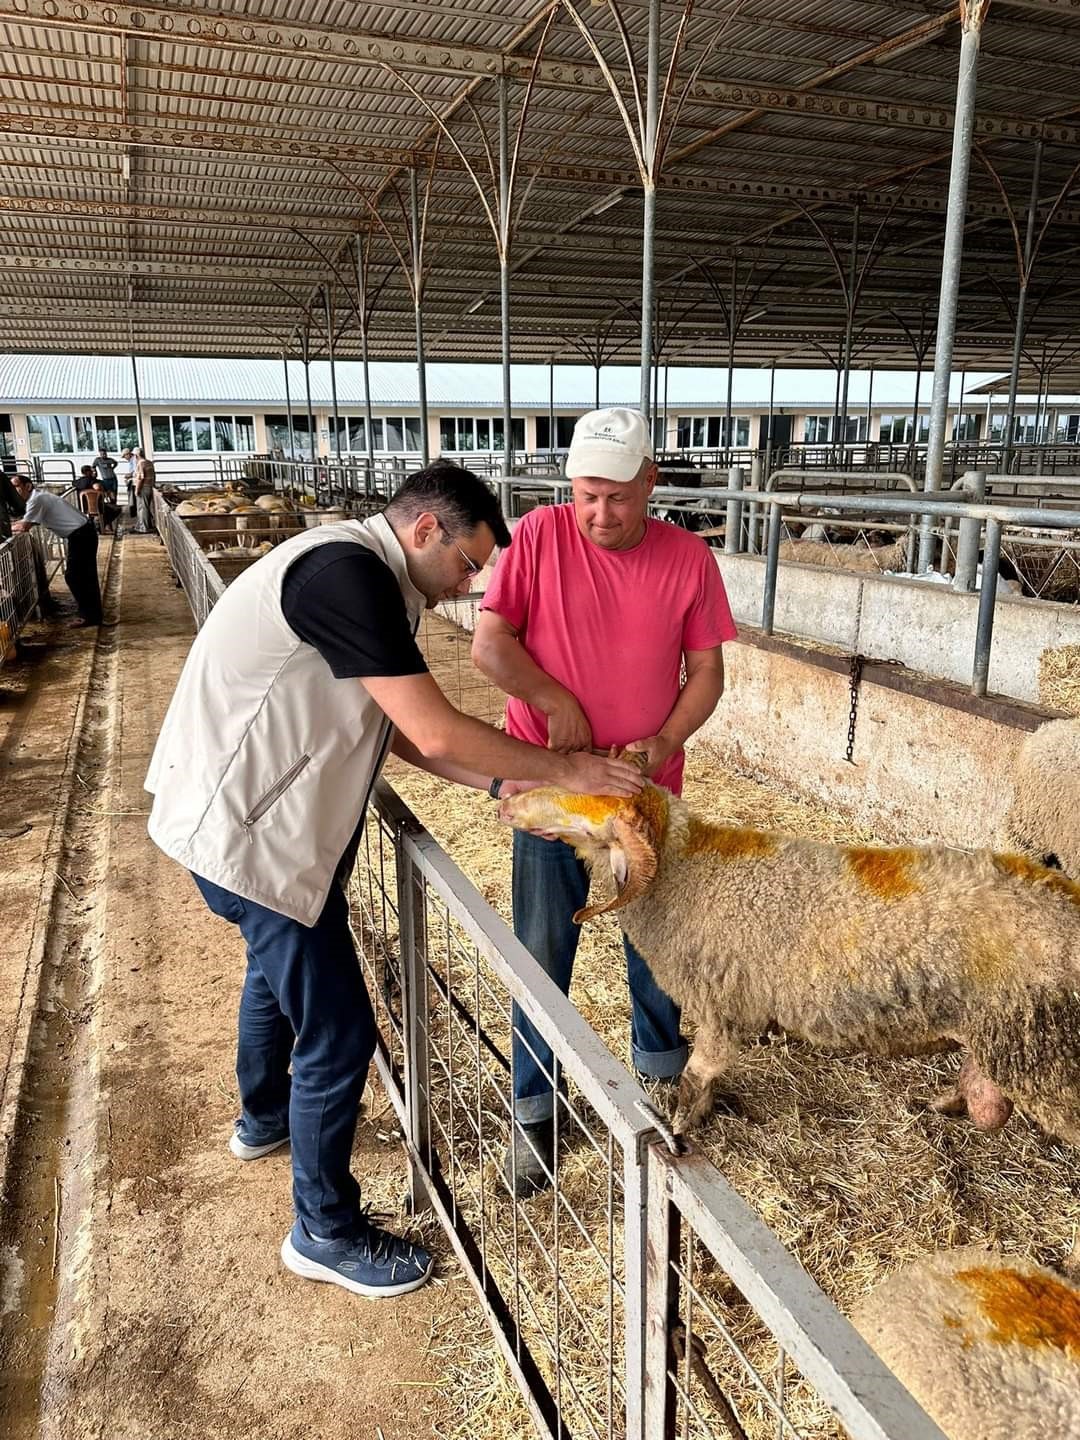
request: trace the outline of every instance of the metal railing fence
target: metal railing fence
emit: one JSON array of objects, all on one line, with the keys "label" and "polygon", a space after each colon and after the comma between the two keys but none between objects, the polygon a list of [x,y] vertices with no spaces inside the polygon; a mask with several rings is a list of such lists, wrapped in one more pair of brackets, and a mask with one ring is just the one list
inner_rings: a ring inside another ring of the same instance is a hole
[{"label": "metal railing fence", "polygon": [[[705,1159],[667,1153],[664,1124],[639,1086],[390,788],[376,788],[361,855],[351,882],[354,925],[381,1035],[377,1066],[407,1141],[414,1203],[434,1208],[483,1306],[499,1347],[541,1436],[631,1440],[676,1433],[704,1437],[729,1433],[732,1414],[748,1437],[758,1433],[764,1394],[770,1433],[807,1438],[838,1434],[826,1417],[838,1415],[851,1439],[927,1440],[940,1434],[783,1246]],[[512,1127],[511,1073],[514,1040],[541,1059],[515,1018],[515,1004],[553,1054],[544,1072],[556,1098],[550,1189],[531,1198],[515,1199],[504,1162]],[[724,1325],[694,1268],[706,1250],[745,1299],[740,1331]],[[694,1380],[684,1385],[678,1367],[688,1339],[694,1355]],[[675,1264],[671,1246],[679,1226],[686,1255]],[[774,1381],[763,1381],[763,1352],[772,1350]],[[727,1359],[722,1365],[715,1339],[722,1331]]]},{"label": "metal railing fence", "polygon": [[0,543],[0,666],[15,653],[15,645],[20,631],[39,606],[38,569],[36,562],[34,541],[31,534],[17,533]]},{"label": "metal railing fence", "polygon": [[159,490],[153,491],[153,514],[155,526],[164,544],[177,582],[184,590],[193,614],[197,628],[201,628],[213,606],[224,592],[226,583],[209,562],[191,532],[163,498]]}]

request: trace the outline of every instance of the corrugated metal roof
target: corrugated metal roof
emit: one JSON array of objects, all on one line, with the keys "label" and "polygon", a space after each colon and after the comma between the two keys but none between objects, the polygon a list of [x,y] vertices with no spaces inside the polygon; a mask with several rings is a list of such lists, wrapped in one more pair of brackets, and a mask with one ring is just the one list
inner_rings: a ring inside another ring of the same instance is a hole
[{"label": "corrugated metal roof", "polygon": [[[270,360],[169,357],[139,357],[137,361],[141,401],[146,408],[172,405],[285,407],[284,365]],[[0,409],[38,404],[89,405],[135,400],[130,357],[1,355],[0,354]],[[431,363],[427,368],[427,400],[434,411],[502,409],[501,371],[496,365]],[[722,411],[726,402],[727,370],[702,368],[670,370],[667,387],[668,410],[682,406]],[[780,370],[775,379],[776,406],[830,413],[835,397],[835,375],[824,370]],[[404,363],[371,362],[372,404],[380,410],[418,405],[416,366]],[[555,366],[555,405],[561,410],[590,408],[595,398],[595,371],[589,366]],[[546,366],[512,365],[513,405],[526,409],[544,410],[549,402],[550,375]],[[638,373],[631,367],[606,366],[601,369],[601,404],[637,406]],[[768,371],[737,369],[733,378],[733,405],[764,408],[769,400]],[[873,376],[874,405],[912,405],[914,375],[887,371]],[[339,406],[347,410],[364,404],[362,365],[342,361],[335,366]],[[322,410],[332,405],[329,364],[314,360],[310,366],[312,403]],[[289,386],[293,407],[300,412],[306,404],[304,369],[300,362],[289,362]],[[869,376],[854,374],[850,390],[850,406],[866,405]],[[995,376],[966,375],[963,384],[966,395]],[[925,378],[920,390],[923,409],[929,404],[929,385]],[[950,394],[954,402],[960,398],[961,379],[956,376]]]}]

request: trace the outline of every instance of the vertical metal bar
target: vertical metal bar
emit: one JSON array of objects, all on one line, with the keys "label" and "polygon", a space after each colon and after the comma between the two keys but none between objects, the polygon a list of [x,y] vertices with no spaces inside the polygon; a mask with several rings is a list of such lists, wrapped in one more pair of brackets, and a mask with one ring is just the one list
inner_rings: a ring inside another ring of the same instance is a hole
[{"label": "vertical metal bar", "polygon": [[[924,489],[927,494],[940,489],[945,442],[948,399],[952,366],[976,97],[979,48],[987,6],[986,0],[974,0],[962,7],[963,22],[940,294],[935,344],[935,359]],[[934,557],[932,517],[924,515],[920,528],[918,567],[920,573],[931,569]]]},{"label": "vertical metal bar", "polygon": [[[296,460],[295,445],[295,432],[291,396],[287,352],[283,349],[282,358],[284,375],[289,443],[289,461],[291,465]],[[292,479],[292,472],[290,468],[286,472]]]},{"label": "vertical metal bar", "polygon": [[645,1351],[646,1373],[649,1378],[645,1391],[644,1434],[649,1437],[664,1437],[673,1434],[675,1421],[674,1388],[670,1379],[671,1320],[678,1317],[678,1288],[674,1278],[673,1263],[678,1254],[680,1229],[679,1216],[670,1199],[670,1175],[664,1154],[659,1146],[651,1146],[647,1152],[647,1208],[650,1242],[648,1247],[645,1293]]},{"label": "vertical metal bar", "polygon": [[768,413],[768,428],[765,451],[764,478],[766,483],[771,474],[772,466],[773,443],[774,402],[776,367],[774,363],[770,370],[769,404]]},{"label": "vertical metal bar", "polygon": [[1003,438],[1003,445],[1000,474],[1008,474],[1010,468],[1020,363],[1025,327],[1026,307],[1036,220],[1039,202],[1043,142],[1041,138],[1036,141],[1032,180],[1032,185],[1025,238],[1023,270],[1020,280],[1010,372],[1010,380]]},{"label": "vertical metal bar", "polygon": [[846,445],[849,388],[852,354],[852,345],[860,227],[860,205],[856,200],[853,211],[852,234],[852,248],[850,260],[847,297],[847,311],[844,344],[844,364],[840,413],[841,442]]},{"label": "vertical metal bar", "polygon": [[[406,1089],[406,1113],[410,1141],[421,1158],[428,1154],[430,1138],[429,1117],[422,1079],[427,1072],[428,1019],[427,1010],[426,944],[419,942],[423,932],[423,922],[416,912],[416,874],[406,848],[403,829],[397,825],[394,836],[403,1014],[405,1035]],[[409,1199],[413,1214],[429,1207],[430,1203],[420,1166],[410,1158],[409,1169]]]},{"label": "vertical metal bar", "polygon": [[[960,520],[957,544],[955,573],[952,587],[957,591],[969,592],[974,590],[977,571],[981,530],[981,521],[972,517]],[[962,479],[962,491],[964,500],[973,503],[982,503],[985,498],[986,482],[986,470],[968,471]]]},{"label": "vertical metal bar", "polygon": [[762,629],[765,634],[771,635],[773,631],[780,542],[782,524],[780,503],[772,503],[769,521],[769,530],[762,616]]},{"label": "vertical metal bar", "polygon": [[872,405],[874,374],[874,368],[871,366],[868,373],[868,393],[866,407],[866,442],[868,447],[871,439]]},{"label": "vertical metal bar", "polygon": [[[743,501],[732,498],[726,502],[724,553],[729,554],[736,554],[742,551],[741,532]],[[744,487],[744,467],[733,464],[729,469],[728,479],[729,489],[741,491]]]},{"label": "vertical metal bar", "polygon": [[333,309],[329,283],[323,287],[324,306],[327,330],[328,355],[329,359],[332,409],[334,428],[334,451],[339,463],[341,459],[341,439],[336,380],[333,325]]},{"label": "vertical metal bar", "polygon": [[737,257],[732,257],[731,286],[728,319],[728,360],[725,407],[724,440],[726,448],[730,451],[733,445],[732,425],[733,372],[736,337],[736,318],[738,267]]},{"label": "vertical metal bar", "polygon": [[[758,530],[758,522],[760,511],[759,503],[751,501],[748,510],[747,533],[747,551],[751,554],[757,554],[759,549]],[[757,453],[752,456],[750,471],[750,486],[752,490],[759,491],[762,486],[763,462],[761,454]]]},{"label": "vertical metal bar", "polygon": [[987,692],[995,611],[1002,528],[1000,520],[989,518],[986,524],[975,649],[972,690],[976,696],[985,696]]},{"label": "vertical metal bar", "polygon": [[423,467],[427,467],[430,461],[428,426],[428,408],[426,384],[426,367],[424,345],[423,312],[423,280],[420,250],[420,226],[417,172],[415,166],[410,168],[409,174],[414,297],[416,356],[421,432],[421,458]]},{"label": "vertical metal bar", "polygon": [[365,495],[370,496],[372,492],[374,459],[373,428],[369,364],[366,271],[361,237],[357,235],[357,277],[360,324],[361,352],[364,393],[365,427],[367,466],[365,473]]},{"label": "vertical metal bar", "polygon": [[648,1390],[646,1360],[646,1281],[650,1235],[648,1223],[647,1169],[632,1148],[623,1151],[624,1207],[624,1232],[625,1376],[626,1440],[644,1440],[657,1433],[645,1427],[644,1412]]},{"label": "vertical metal bar", "polygon": [[305,378],[305,383],[308,425],[308,448],[312,465],[312,490],[314,499],[318,500],[316,471],[314,465],[316,449],[315,438],[315,426],[311,395],[309,333],[305,329],[303,337],[303,346],[302,350]]},{"label": "vertical metal bar", "polygon": [[146,435],[140,395],[136,356],[133,349],[130,356],[132,369],[136,408],[140,447],[144,455],[148,454],[149,447]]},{"label": "vertical metal bar", "polygon": [[[503,474],[508,477],[513,474],[513,457],[511,372],[510,289],[510,245],[511,241],[509,211],[509,103],[506,77],[501,75],[497,77],[498,119],[498,148],[501,244],[500,249],[500,306],[504,447]],[[509,513],[511,487],[508,482],[499,487],[503,513]]]},{"label": "vertical metal bar", "polygon": [[660,0],[649,0],[648,11],[646,110],[646,129],[644,139],[644,159],[646,175],[643,185],[643,211],[640,386],[640,408],[646,419],[650,419],[651,371],[653,356],[653,322],[655,283],[655,266],[656,176],[655,171],[660,85],[659,74]]},{"label": "vertical metal bar", "polygon": [[594,408],[599,410],[601,403],[601,364],[598,360],[594,367]]},{"label": "vertical metal bar", "polygon": [[555,395],[555,369],[553,358],[549,363],[549,449],[553,463],[556,451],[556,422],[554,393]]}]

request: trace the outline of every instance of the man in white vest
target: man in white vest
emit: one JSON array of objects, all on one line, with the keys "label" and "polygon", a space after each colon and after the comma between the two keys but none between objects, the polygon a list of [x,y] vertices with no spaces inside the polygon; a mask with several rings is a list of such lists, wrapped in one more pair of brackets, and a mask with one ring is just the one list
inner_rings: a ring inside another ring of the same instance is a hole
[{"label": "man in white vest", "polygon": [[344,882],[352,868],[368,797],[388,751],[445,778],[497,792],[497,777],[558,784],[587,793],[633,794],[642,783],[636,766],[587,753],[563,754],[514,739],[454,709],[429,674],[414,637],[423,610],[467,589],[496,546],[509,544],[508,532],[493,492],[472,473],[441,462],[409,478],[381,515],[314,528],[277,547],[232,583],[195,639],[161,730],[145,785],[155,795],[148,830],[162,850],[190,870],[211,911],[238,925],[247,945],[248,965],[240,1003],[237,1073],[242,1110],[228,1148],[241,1160],[254,1160],[291,1141],[295,1222],[280,1251],[289,1270],[367,1296],[400,1295],[425,1283],[433,1262],[427,1251],[375,1226],[362,1207],[350,1160],[358,1108],[376,1038],[375,1021],[350,932]]}]

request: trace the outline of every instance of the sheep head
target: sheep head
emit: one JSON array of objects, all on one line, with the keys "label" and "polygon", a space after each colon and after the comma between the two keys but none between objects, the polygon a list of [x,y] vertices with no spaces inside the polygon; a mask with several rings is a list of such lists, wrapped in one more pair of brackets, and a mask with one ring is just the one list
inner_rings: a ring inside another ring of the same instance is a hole
[{"label": "sheep head", "polygon": [[636,797],[581,795],[551,786],[526,791],[500,802],[499,818],[519,829],[569,844],[592,866],[607,858],[617,887],[615,896],[605,903],[591,905],[574,913],[574,921],[579,924],[600,914],[620,909],[645,894],[655,878],[668,823],[668,794],[663,790],[648,784]]}]

